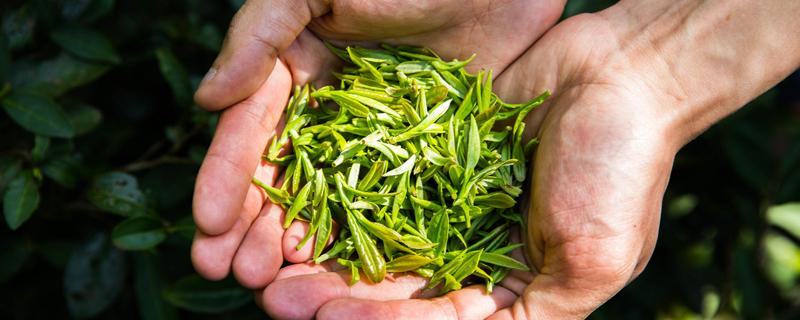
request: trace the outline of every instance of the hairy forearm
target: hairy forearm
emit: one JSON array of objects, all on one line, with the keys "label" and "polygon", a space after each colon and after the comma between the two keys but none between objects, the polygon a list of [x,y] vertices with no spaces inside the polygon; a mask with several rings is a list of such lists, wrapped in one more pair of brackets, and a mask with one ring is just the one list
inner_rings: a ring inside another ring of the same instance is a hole
[{"label": "hairy forearm", "polygon": [[677,1],[643,0],[626,0],[601,13],[617,26],[625,49],[637,56],[644,56],[653,86],[658,86],[672,102],[664,106],[675,123],[685,133],[680,143],[685,143],[717,121],[736,110],[774,85],[800,66],[800,5],[800,1],[783,0]]}]

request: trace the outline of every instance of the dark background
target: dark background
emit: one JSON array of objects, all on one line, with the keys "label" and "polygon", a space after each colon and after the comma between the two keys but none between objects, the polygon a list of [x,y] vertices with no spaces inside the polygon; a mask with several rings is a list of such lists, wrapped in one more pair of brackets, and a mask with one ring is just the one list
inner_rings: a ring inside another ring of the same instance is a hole
[{"label": "dark background", "polygon": [[[0,187],[7,226],[0,227],[0,319],[78,318],[149,319],[194,318],[263,319],[249,292],[230,280],[214,283],[198,279],[188,262],[192,232],[191,197],[194,179],[218,118],[193,106],[190,96],[218,50],[229,20],[242,1],[215,1],[13,0],[0,3],[0,106]],[[800,317],[800,289],[797,285],[800,272],[800,74],[795,74],[685,147],[678,155],[665,200],[657,249],[645,272],[592,316],[597,319],[646,319],[761,318],[794,319]],[[604,9],[611,1],[569,1],[565,16]]]}]

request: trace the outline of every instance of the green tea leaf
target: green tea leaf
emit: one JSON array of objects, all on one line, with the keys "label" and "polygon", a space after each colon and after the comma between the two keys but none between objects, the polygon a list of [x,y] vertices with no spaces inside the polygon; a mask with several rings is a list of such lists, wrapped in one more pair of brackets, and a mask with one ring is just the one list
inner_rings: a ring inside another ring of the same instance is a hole
[{"label": "green tea leaf", "polygon": [[480,133],[476,121],[474,117],[470,116],[470,124],[468,134],[467,146],[466,151],[467,151],[466,160],[465,171],[466,173],[464,177],[466,180],[470,177],[480,158],[481,142]]},{"label": "green tea leaf", "polygon": [[430,241],[438,244],[434,252],[437,256],[445,253],[447,246],[449,230],[450,227],[448,211],[445,209],[435,213],[431,219],[430,225],[427,231],[428,238]]},{"label": "green tea leaf", "polygon": [[517,270],[529,271],[530,269],[524,264],[511,257],[501,254],[486,252],[480,255],[480,262],[486,263]]},{"label": "green tea leaf", "polygon": [[387,177],[400,175],[410,171],[414,167],[416,159],[416,155],[412,155],[411,157],[402,164],[394,169],[391,170],[382,175],[384,176],[382,177]]},{"label": "green tea leaf", "polygon": [[446,100],[433,109],[425,118],[421,120],[418,124],[397,136],[389,139],[393,142],[401,142],[417,136],[423,133],[426,128],[435,122],[443,115],[447,112],[452,101],[453,100]]},{"label": "green tea leaf", "polygon": [[[265,159],[286,167],[284,183],[280,188],[262,186],[271,198],[289,207],[286,217],[291,220],[299,214],[311,223],[298,248],[316,235],[314,262],[319,263],[333,258],[351,271],[350,284],[358,282],[362,270],[372,282],[381,281],[385,273],[412,271],[430,279],[430,287],[442,283],[442,292],[459,289],[470,274],[484,280],[489,291],[512,268],[524,269],[519,262],[505,255],[519,246],[509,245],[509,228],[522,223],[521,216],[511,209],[522,192],[525,164],[524,149],[536,144],[522,141],[523,124],[519,119],[542,101],[535,100],[520,104],[507,104],[494,95],[491,71],[471,75],[463,69],[467,62],[457,61],[445,62],[428,49],[384,46],[380,50],[350,47],[343,50],[325,44],[347,64],[337,76],[340,86],[326,86],[312,91],[309,86],[296,89],[286,108],[287,124],[281,136],[272,141]],[[338,240],[326,251],[333,220],[337,220],[341,229]],[[495,121],[515,117],[520,123],[500,129],[495,129]],[[278,157],[280,152],[290,141],[295,155]],[[488,261],[478,266],[482,258]]]},{"label": "green tea leaf", "polygon": [[387,168],[387,164],[386,161],[378,160],[371,166],[370,171],[366,174],[364,178],[359,181],[357,185],[357,189],[366,191],[373,187],[385,173]]},{"label": "green tea leaf", "polygon": [[265,191],[271,202],[278,204],[282,204],[289,203],[290,195],[284,190],[275,188],[264,183],[254,177],[251,181],[256,185],[260,187]]},{"label": "green tea leaf", "polygon": [[317,210],[319,213],[318,220],[313,222],[316,226],[317,231],[313,257],[315,260],[319,258],[322,252],[327,245],[329,239],[332,231],[332,216],[327,204],[327,197],[324,197]]},{"label": "green tea leaf", "polygon": [[425,257],[413,254],[409,254],[394,259],[388,262],[386,266],[388,272],[403,272],[412,271],[420,268],[432,262],[432,259]]},{"label": "green tea leaf", "polygon": [[477,205],[482,205],[495,208],[512,208],[516,204],[516,200],[515,200],[508,194],[504,192],[495,192],[487,194],[476,196],[473,202]]},{"label": "green tea leaf", "polygon": [[289,227],[295,218],[308,204],[307,199],[310,193],[313,183],[308,182],[301,188],[294,200],[291,206],[287,212],[284,219],[283,228],[285,229]]},{"label": "green tea leaf", "polygon": [[363,229],[355,217],[353,213],[348,212],[347,217],[347,223],[353,237],[354,245],[359,257],[363,264],[362,269],[369,279],[374,283],[378,283],[384,278],[386,270],[385,261],[381,253],[379,252],[375,243]]}]

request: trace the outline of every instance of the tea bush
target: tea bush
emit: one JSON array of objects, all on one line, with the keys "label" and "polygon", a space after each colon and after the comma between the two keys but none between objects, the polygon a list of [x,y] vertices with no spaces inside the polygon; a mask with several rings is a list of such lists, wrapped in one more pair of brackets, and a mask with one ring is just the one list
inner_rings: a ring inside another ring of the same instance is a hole
[{"label": "tea bush", "polygon": [[[192,92],[219,49],[229,20],[242,1],[215,1],[13,0],[0,3],[0,138],[0,193],[7,227],[0,228],[0,314],[7,319],[62,318],[68,314],[75,318],[154,319],[191,318],[264,318],[263,313],[252,304],[251,292],[238,286],[232,279],[214,283],[200,279],[193,271],[188,257],[192,234],[191,200],[194,178],[214,130],[217,116],[200,110],[192,103]],[[796,318],[800,313],[800,152],[800,75],[795,75],[710,130],[679,152],[664,205],[660,237],[655,254],[643,275],[593,315],[597,319],[683,318]],[[602,9],[609,1],[570,1],[565,15]]]}]

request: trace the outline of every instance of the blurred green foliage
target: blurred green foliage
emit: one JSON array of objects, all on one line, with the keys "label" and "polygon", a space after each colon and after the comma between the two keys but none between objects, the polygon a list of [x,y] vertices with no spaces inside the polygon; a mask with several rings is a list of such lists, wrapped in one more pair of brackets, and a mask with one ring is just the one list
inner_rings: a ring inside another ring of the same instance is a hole
[{"label": "blurred green foliage", "polygon": [[[0,229],[0,312],[5,319],[74,318],[155,319],[194,318],[264,318],[253,304],[251,294],[231,280],[208,282],[195,275],[189,261],[189,248],[194,228],[191,219],[191,195],[195,176],[218,118],[192,105],[191,94],[217,52],[230,18],[242,1],[11,0],[0,3],[0,145],[0,190],[6,227]],[[593,315],[597,319],[647,319],[764,318],[793,319],[800,315],[800,78],[797,74],[685,147],[678,156],[664,203],[660,240],[646,272]],[[569,1],[565,16],[604,8],[610,1]]]}]

